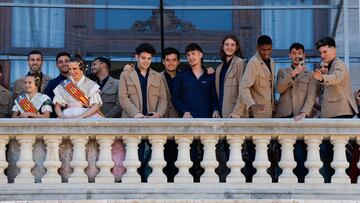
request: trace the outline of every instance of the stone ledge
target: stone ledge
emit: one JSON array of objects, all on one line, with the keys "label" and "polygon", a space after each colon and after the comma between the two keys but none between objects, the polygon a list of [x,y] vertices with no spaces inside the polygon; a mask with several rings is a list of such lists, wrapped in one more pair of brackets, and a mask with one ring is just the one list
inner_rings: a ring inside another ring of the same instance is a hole
[{"label": "stone ledge", "polygon": [[141,135],[145,136],[150,135],[167,135],[171,136],[178,135],[203,135],[212,134],[225,136],[226,135],[255,135],[257,134],[276,135],[355,135],[360,134],[360,119],[305,119],[297,123],[291,119],[85,119],[81,120],[77,119],[66,120],[54,119],[0,119],[0,131],[2,135],[97,135]]},{"label": "stone ledge", "polygon": [[120,183],[116,184],[12,184],[0,186],[0,201],[29,200],[118,200],[152,199],[158,201],[166,199],[174,201],[177,200],[187,201],[216,200],[244,200],[306,200],[360,200],[360,190],[359,186],[355,184],[347,185],[313,184],[315,185],[303,184],[280,184],[276,183],[270,184],[255,184],[251,183],[241,184],[203,184],[199,183],[189,184],[150,184],[146,183],[140,184],[122,184]]}]

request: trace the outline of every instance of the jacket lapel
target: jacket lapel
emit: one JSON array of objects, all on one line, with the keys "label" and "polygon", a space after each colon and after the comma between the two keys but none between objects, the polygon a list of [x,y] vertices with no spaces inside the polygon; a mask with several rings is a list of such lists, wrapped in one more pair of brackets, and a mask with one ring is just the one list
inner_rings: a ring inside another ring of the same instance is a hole
[{"label": "jacket lapel", "polygon": [[101,91],[100,94],[103,95],[103,93],[107,91],[112,85],[114,81],[112,77],[110,75],[108,80]]},{"label": "jacket lapel", "polygon": [[135,85],[138,95],[140,102],[140,106],[142,111],[143,104],[142,103],[142,93],[140,83],[136,70],[134,70],[130,72],[130,78],[133,82]]},{"label": "jacket lapel", "polygon": [[220,80],[220,74],[223,67],[223,62],[217,69],[215,73],[215,79],[216,77],[215,82],[217,96],[219,96],[219,92],[220,84],[219,86]]},{"label": "jacket lapel", "polygon": [[229,66],[225,76],[226,78],[227,76],[232,70],[234,66],[234,64],[235,64],[238,57],[234,55]]},{"label": "jacket lapel", "polygon": [[273,76],[274,68],[273,62],[271,59],[270,64],[272,73],[270,73],[270,71],[266,64],[265,63],[262,59],[259,53],[257,51],[256,56],[262,67],[265,72],[269,75],[271,75],[272,78]]},{"label": "jacket lapel", "polygon": [[155,79],[155,72],[154,74],[153,70],[150,69],[148,78],[147,87],[147,92],[149,92],[150,85],[152,84]]}]

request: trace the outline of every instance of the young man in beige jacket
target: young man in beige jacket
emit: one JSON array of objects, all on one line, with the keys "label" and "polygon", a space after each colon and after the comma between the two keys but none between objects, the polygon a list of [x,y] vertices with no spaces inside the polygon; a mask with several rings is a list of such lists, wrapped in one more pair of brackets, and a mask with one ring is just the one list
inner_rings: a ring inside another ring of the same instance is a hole
[{"label": "young man in beige jacket", "polygon": [[250,117],[259,118],[271,118],[274,111],[275,111],[274,92],[274,83],[275,67],[275,63],[271,57],[272,51],[272,41],[270,37],[266,35],[263,35],[258,38],[257,43],[257,53],[249,61],[246,66],[245,71],[241,80],[240,85],[240,93],[247,110],[249,110]]},{"label": "young man in beige jacket", "polygon": [[321,60],[327,65],[328,73],[323,75],[319,70],[314,72],[314,76],[320,83],[324,88],[322,96],[321,113],[321,118],[353,118],[355,114],[359,113],[357,105],[352,91],[352,87],[350,79],[349,71],[344,62],[337,57],[336,52],[336,47],[334,39],[330,37],[325,37],[317,41],[316,46],[320,53]]},{"label": "young man in beige jacket", "polygon": [[[155,48],[151,45],[147,43],[144,43],[139,45],[136,49],[135,57],[137,62],[133,71],[123,71],[120,76],[119,95],[120,106],[122,107],[122,118],[159,118],[163,117],[167,109],[168,104],[164,82],[161,74],[151,69],[152,57],[155,53]],[[151,169],[148,164],[151,156],[150,149],[150,145],[148,140],[142,140],[139,147],[139,153],[141,164],[141,166],[138,170],[141,176],[142,181],[145,182],[151,171]]]},{"label": "young man in beige jacket", "polygon": [[289,53],[289,58],[291,59],[292,63],[290,67],[284,68],[279,70],[277,76],[276,90],[281,95],[277,103],[276,113],[276,117],[281,118],[293,118],[297,121],[302,119],[309,115],[314,105],[318,90],[318,82],[313,76],[312,72],[308,71],[304,63],[305,56],[304,47],[301,43],[294,43],[290,46]]}]

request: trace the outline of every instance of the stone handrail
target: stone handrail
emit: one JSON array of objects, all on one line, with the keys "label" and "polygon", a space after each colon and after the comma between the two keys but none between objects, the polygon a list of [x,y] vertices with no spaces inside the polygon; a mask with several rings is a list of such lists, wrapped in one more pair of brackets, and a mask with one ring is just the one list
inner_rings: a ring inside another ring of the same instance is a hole
[{"label": "stone handrail", "polygon": [[[331,166],[336,172],[331,178],[331,185],[350,185],[350,178],[344,171],[349,167],[349,163],[346,159],[345,145],[351,140],[356,140],[360,144],[360,119],[306,119],[297,123],[290,119],[101,119],[95,120],[85,119],[81,120],[39,119],[0,119],[0,184],[12,185],[23,184],[44,185],[52,183],[85,184],[92,182],[103,184],[117,183],[122,185],[167,183],[167,179],[162,169],[167,165],[164,156],[164,145],[168,139],[174,139],[177,145],[178,153],[175,165],[179,170],[174,179],[174,184],[187,184],[195,182],[189,170],[193,164],[190,158],[190,144],[195,140],[200,140],[203,145],[204,154],[201,163],[204,172],[200,178],[200,183],[220,184],[219,177],[215,171],[219,164],[216,158],[216,145],[220,139],[226,140],[230,150],[229,159],[226,164],[231,171],[223,184],[240,185],[247,184],[241,170],[245,164],[241,155],[242,145],[246,139],[251,139],[256,148],[255,159],[252,164],[257,169],[251,183],[268,184],[274,184],[266,169],[270,167],[267,151],[271,139],[277,140],[281,145],[281,159],[279,163],[282,172],[278,180],[279,184],[300,184],[293,170],[296,165],[294,158],[293,146],[297,139],[304,140],[307,146],[307,158],[305,165],[309,172],[305,178],[305,184],[324,184],[324,179],[319,171],[323,164],[320,159],[319,145],[325,140],[329,140],[333,146],[334,157]],[[150,141],[152,154],[148,165],[153,169],[146,183],[141,183],[141,178],[137,171],[140,166],[138,155],[138,144],[145,138]],[[126,153],[123,163],[117,163],[114,153],[118,141],[124,144]],[[43,145],[42,162],[34,158],[35,154],[39,153],[38,145]],[[116,176],[113,170],[116,166],[123,171],[122,176]],[[96,145],[97,154],[95,158],[88,149]],[[97,168],[95,173],[88,172]],[[71,155],[66,156],[70,149]],[[60,171],[69,171],[64,174]],[[67,139],[69,143],[63,143]]]}]

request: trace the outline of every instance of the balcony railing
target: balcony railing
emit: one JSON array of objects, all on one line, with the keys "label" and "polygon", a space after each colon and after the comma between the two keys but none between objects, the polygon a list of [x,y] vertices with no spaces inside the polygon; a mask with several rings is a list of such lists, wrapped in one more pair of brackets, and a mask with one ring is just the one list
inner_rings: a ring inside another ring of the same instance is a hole
[{"label": "balcony railing", "polygon": [[[235,199],[332,199],[353,200],[360,199],[360,188],[357,183],[353,183],[345,171],[350,166],[346,156],[346,146],[350,140],[360,142],[360,122],[357,118],[352,120],[307,119],[296,123],[290,119],[103,119],[96,120],[24,119],[0,119],[0,200],[14,200],[58,199],[60,195],[66,195],[60,199],[141,199],[145,198],[156,199]],[[319,170],[323,164],[320,158],[319,146],[324,140],[329,140],[333,146],[333,157],[331,165],[335,172],[331,177],[330,183],[324,183],[324,179]],[[167,140],[175,140],[177,147],[177,158],[175,165],[179,171],[175,176],[173,183],[169,183],[163,170],[167,163],[164,157],[164,146]],[[141,182],[141,178],[137,170],[140,166],[138,154],[138,145],[145,138],[151,145],[151,158],[148,165],[153,169],[146,182]],[[298,178],[293,171],[297,164],[294,158],[294,145],[297,140],[303,140],[306,145],[307,157],[305,165],[308,170],[304,183],[299,183]],[[267,170],[270,166],[268,155],[268,146],[271,140],[276,140],[281,146],[281,159],[278,164],[282,171],[277,182],[273,182]],[[190,145],[195,140],[199,140],[203,145],[203,157],[200,164],[204,171],[200,178],[200,183],[195,183],[189,170],[193,165],[190,156]],[[247,140],[251,140],[255,147],[255,159],[251,165],[257,170],[251,182],[247,182],[241,170],[245,164],[242,157],[242,145]],[[219,165],[216,155],[216,145],[220,139],[229,143],[229,156],[226,164],[230,171],[226,178],[226,182],[220,182],[219,177],[215,170]]]}]

